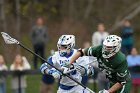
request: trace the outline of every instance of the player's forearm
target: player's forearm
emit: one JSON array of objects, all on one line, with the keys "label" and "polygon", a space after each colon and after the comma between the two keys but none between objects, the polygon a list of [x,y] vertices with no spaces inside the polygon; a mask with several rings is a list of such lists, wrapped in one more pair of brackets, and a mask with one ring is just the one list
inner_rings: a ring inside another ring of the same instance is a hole
[{"label": "player's forearm", "polygon": [[117,83],[113,85],[108,91],[109,93],[113,93],[122,87],[123,86],[119,83]]},{"label": "player's forearm", "polygon": [[75,55],[71,57],[73,58],[70,59],[70,64],[74,63],[74,61],[78,59],[81,55],[81,52],[78,51],[78,52],[74,54]]}]

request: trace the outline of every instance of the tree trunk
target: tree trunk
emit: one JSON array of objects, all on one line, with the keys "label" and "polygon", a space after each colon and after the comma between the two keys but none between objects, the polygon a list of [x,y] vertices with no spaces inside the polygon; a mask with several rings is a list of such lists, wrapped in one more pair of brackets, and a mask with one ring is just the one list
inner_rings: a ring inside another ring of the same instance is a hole
[{"label": "tree trunk", "polygon": [[[20,34],[20,23],[21,25],[20,16],[20,0],[16,0],[15,4],[16,3],[15,11],[16,9],[16,36],[17,40],[21,41]],[[17,47],[17,51],[16,49],[17,53],[20,53],[20,47]]]}]

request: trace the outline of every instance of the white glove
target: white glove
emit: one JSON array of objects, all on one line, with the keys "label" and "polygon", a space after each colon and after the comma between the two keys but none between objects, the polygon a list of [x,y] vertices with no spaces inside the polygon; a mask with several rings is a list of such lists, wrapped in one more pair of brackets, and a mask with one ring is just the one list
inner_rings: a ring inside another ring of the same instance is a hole
[{"label": "white glove", "polygon": [[83,75],[87,73],[86,70],[87,72],[86,68],[75,63],[74,63],[69,67],[71,68],[66,67],[62,67],[63,71],[64,74],[71,73],[71,72],[76,70],[77,71],[81,73]]},{"label": "white glove", "polygon": [[60,77],[60,74],[58,72],[54,72],[53,74],[52,72],[52,76],[57,79],[61,78]]},{"label": "white glove", "polygon": [[68,60],[66,63],[65,61],[62,65],[65,67],[70,68],[71,66],[70,62]]},{"label": "white glove", "polygon": [[105,90],[100,90],[99,93],[110,93],[108,91],[104,89]]},{"label": "white glove", "polygon": [[59,79],[60,77],[60,72],[56,70],[52,69],[51,68],[48,72],[48,74],[52,75],[54,78]]},{"label": "white glove", "polygon": [[71,72],[70,68],[65,67],[61,67],[61,69],[62,69],[64,74],[67,74]]}]

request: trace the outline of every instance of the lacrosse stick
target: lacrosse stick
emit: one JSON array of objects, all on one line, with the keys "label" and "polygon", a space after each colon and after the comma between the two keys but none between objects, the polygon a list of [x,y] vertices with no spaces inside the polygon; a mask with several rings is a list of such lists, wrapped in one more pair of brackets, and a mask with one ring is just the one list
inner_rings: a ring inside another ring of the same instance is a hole
[{"label": "lacrosse stick", "polygon": [[23,48],[34,55],[38,57],[45,62],[57,70],[62,73],[62,75],[66,76],[75,82],[80,85],[84,88],[91,92],[92,93],[96,93],[92,91],[92,90],[85,86],[81,83],[77,81],[67,74],[64,74],[62,70],[59,69],[50,63],[48,62],[43,58],[39,55],[35,53],[31,50],[25,46],[17,40],[13,38],[6,33],[5,32],[1,32],[3,38],[6,44],[16,44]]}]

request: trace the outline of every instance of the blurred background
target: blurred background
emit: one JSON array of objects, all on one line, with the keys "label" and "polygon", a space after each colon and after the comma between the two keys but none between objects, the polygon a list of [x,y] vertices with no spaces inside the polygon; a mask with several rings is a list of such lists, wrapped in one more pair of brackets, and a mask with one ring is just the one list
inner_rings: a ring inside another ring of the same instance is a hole
[{"label": "blurred background", "polygon": [[[40,54],[43,57],[47,59],[57,48],[57,41],[59,37],[63,34],[72,34],[76,36],[76,48],[83,48],[92,45],[98,45],[102,44],[103,38],[110,34],[115,34],[121,36],[123,40],[122,45],[122,51],[126,54],[129,66],[131,69],[134,76],[133,78],[134,80],[133,84],[134,88],[139,87],[140,83],[138,83],[139,79],[139,71],[138,73],[140,62],[140,55],[139,57],[140,45],[139,41],[140,39],[140,25],[139,27],[140,21],[139,22],[140,14],[140,0],[0,0],[0,32],[6,32],[13,36],[21,42],[26,46],[35,52]],[[42,62],[35,57],[30,53],[21,48],[16,45],[6,45],[0,36],[0,52],[1,56],[0,60],[2,64],[6,65],[8,70],[13,70],[11,64],[19,64],[20,60],[26,60],[27,66],[26,64],[25,70],[34,70],[38,70]],[[37,71],[36,74],[26,75],[26,79],[21,80],[22,82],[26,83],[20,90],[24,89],[22,93],[43,93],[45,92],[40,92],[41,90],[42,75]],[[14,82],[18,82],[18,78],[12,75],[8,75],[4,76],[1,76],[1,81],[2,85],[1,89],[3,87],[7,88],[5,93],[19,93],[21,92],[15,92],[18,87],[18,83],[14,87],[10,86],[14,84]],[[98,85],[99,79],[92,77],[92,81],[90,78],[87,84],[91,89],[98,90]],[[138,93],[138,89],[133,89],[132,93]],[[133,71],[133,67],[137,66],[137,72]],[[54,83],[55,89],[57,91],[57,83]],[[136,60],[135,64],[132,60]],[[55,91],[51,93],[56,93]]]}]

